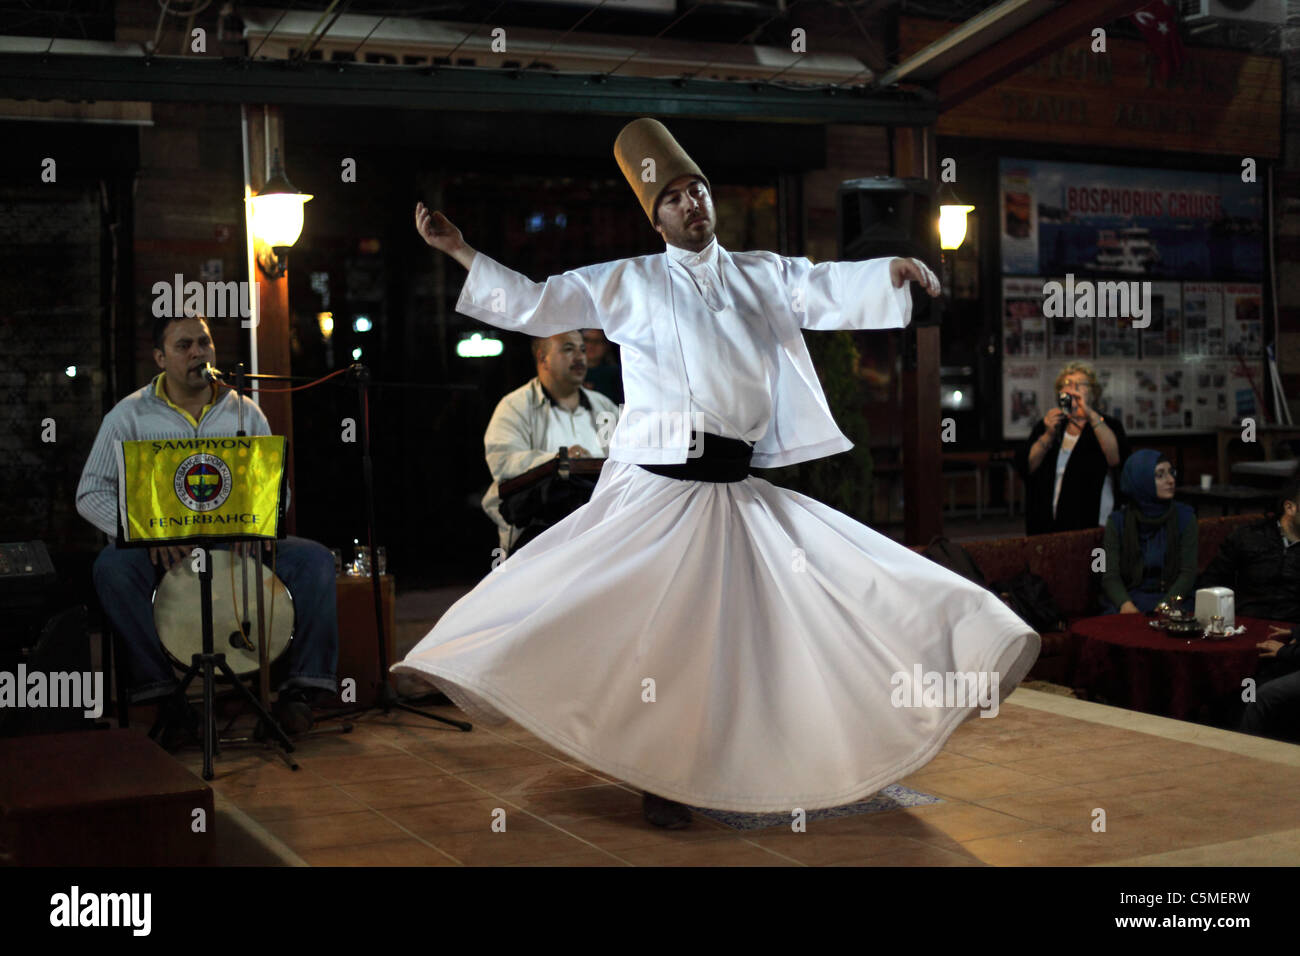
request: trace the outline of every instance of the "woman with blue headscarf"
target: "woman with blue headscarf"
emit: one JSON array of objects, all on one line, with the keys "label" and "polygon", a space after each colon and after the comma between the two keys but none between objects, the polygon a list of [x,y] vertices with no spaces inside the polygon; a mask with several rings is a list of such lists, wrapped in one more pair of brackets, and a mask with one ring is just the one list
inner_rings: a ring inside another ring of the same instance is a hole
[{"label": "woman with blue headscarf", "polygon": [[1178,596],[1191,599],[1197,571],[1198,530],[1195,514],[1188,505],[1174,502],[1175,474],[1170,462],[1154,450],[1145,449],[1134,452],[1123,465],[1120,490],[1127,498],[1125,505],[1111,514],[1104,530],[1105,568],[1103,573],[1101,602],[1105,613],[1151,613],[1158,604]]}]

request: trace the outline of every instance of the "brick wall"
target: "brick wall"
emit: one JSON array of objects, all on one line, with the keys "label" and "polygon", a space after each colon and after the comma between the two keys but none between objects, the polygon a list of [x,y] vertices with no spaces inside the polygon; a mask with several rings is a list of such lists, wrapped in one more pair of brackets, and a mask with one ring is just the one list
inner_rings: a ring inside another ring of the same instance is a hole
[{"label": "brick wall", "polygon": [[806,247],[802,252],[818,261],[833,260],[839,257],[837,229],[836,192],[844,180],[890,174],[890,158],[886,128],[842,125],[829,125],[824,128],[826,137],[827,168],[807,173],[804,178],[804,198],[806,213]]},{"label": "brick wall", "polygon": [[[182,274],[185,281],[202,280],[204,263],[219,262],[221,281],[246,280],[240,115],[237,105],[154,104],[154,125],[140,130],[140,168],[136,186],[134,250],[136,303],[135,314],[136,377],[132,387],[138,387],[159,371],[152,357],[151,327],[154,283]],[[235,364],[242,329],[237,318],[210,321],[219,363]]]},{"label": "brick wall", "polygon": [[[97,187],[84,182],[76,184],[37,184],[0,187],[0,288],[0,469],[0,540],[44,539],[54,550],[94,548],[97,532],[75,512],[75,489],[102,412],[100,201]],[[43,421],[52,420],[54,441],[42,441]],[[68,366],[76,366],[75,378],[64,373]]]}]

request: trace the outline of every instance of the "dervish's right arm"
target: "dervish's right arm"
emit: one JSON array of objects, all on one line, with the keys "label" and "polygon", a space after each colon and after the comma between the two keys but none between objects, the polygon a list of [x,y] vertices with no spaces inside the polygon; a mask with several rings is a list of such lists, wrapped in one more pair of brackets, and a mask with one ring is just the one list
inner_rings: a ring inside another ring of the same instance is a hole
[{"label": "dervish's right arm", "polygon": [[602,328],[592,293],[586,281],[579,273],[570,271],[538,283],[471,248],[464,240],[459,230],[439,212],[430,213],[421,202],[416,209],[416,229],[428,245],[453,257],[470,270],[456,305],[457,311],[496,327],[540,337],[586,328]]},{"label": "dervish's right arm", "polygon": [[544,283],[536,283],[479,252],[475,257],[456,305],[457,311],[501,329],[526,333],[536,337],[545,337],[578,329],[602,327],[588,285],[577,273],[569,272],[548,278]]}]

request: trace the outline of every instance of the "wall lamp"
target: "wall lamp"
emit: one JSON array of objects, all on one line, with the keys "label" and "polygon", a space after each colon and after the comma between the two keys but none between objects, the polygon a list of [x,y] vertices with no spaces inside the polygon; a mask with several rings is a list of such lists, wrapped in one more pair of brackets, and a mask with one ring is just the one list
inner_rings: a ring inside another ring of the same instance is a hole
[{"label": "wall lamp", "polygon": [[246,200],[250,204],[251,224],[259,268],[268,279],[277,279],[285,275],[287,268],[288,252],[300,236],[304,222],[304,204],[312,199],[313,195],[300,193],[288,180],[278,150],[275,151],[270,177],[258,192]]}]

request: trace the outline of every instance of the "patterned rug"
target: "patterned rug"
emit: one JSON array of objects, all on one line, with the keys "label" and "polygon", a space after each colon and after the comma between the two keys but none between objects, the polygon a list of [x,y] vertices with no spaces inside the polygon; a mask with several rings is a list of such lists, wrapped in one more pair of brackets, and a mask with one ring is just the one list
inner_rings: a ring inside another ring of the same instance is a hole
[{"label": "patterned rug", "polygon": [[[942,802],[939,798],[895,784],[887,787],[863,801],[839,807],[808,811],[805,818],[810,822],[931,804]],[[790,825],[793,819],[790,813],[746,813],[691,807],[692,811],[738,830],[751,830]]]},{"label": "patterned rug", "polygon": [[1043,680],[1036,680],[1034,681],[1022,681],[1019,686],[1028,689],[1056,695],[1077,698],[1076,693],[1070,688]]}]

